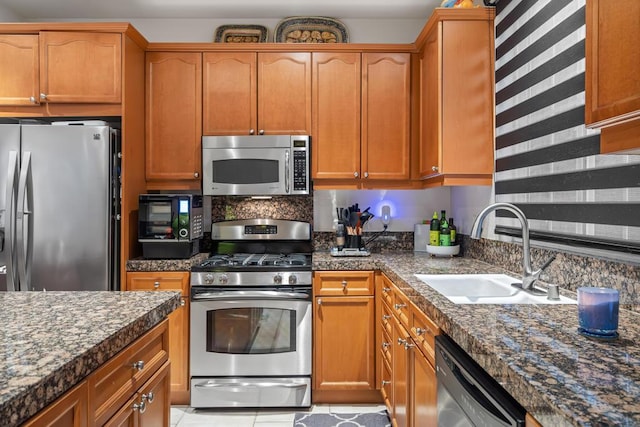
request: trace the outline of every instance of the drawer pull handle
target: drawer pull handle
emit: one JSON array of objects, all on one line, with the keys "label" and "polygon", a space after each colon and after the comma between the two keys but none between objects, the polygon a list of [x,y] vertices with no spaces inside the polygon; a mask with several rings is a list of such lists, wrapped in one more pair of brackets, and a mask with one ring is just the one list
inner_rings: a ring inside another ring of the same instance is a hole
[{"label": "drawer pull handle", "polygon": [[143,401],[141,401],[140,404],[134,404],[133,407],[133,411],[134,411],[138,410],[141,414],[145,412],[146,410],[146,403]]},{"label": "drawer pull handle", "polygon": [[382,384],[383,387],[387,385],[391,384],[391,381],[388,381],[384,380],[383,379]]},{"label": "drawer pull handle", "polygon": [[386,293],[390,291],[392,289],[388,287],[384,287],[383,286],[382,291]]},{"label": "drawer pull handle", "polygon": [[405,341],[404,346],[405,350],[408,350],[410,348],[415,347],[415,345],[410,343],[407,341]]},{"label": "drawer pull handle", "polygon": [[144,361],[140,360],[141,361],[134,362],[132,365],[133,368],[138,370],[139,371],[143,370],[144,368]]},{"label": "drawer pull handle", "polygon": [[394,306],[396,310],[401,310],[401,309],[406,307],[406,304],[395,304]]},{"label": "drawer pull handle", "polygon": [[186,304],[186,302],[184,298],[185,297],[181,297],[180,302],[180,304],[183,308]]},{"label": "drawer pull handle", "polygon": [[345,288],[346,288],[348,284],[346,280],[343,280],[341,283],[342,287]]},{"label": "drawer pull handle", "polygon": [[322,298],[318,298],[317,301],[318,305],[322,305]]},{"label": "drawer pull handle", "polygon": [[383,349],[385,349],[389,348],[391,344],[387,342],[383,342],[382,345]]},{"label": "drawer pull handle", "polygon": [[159,281],[155,281],[154,284],[154,288],[157,289],[160,287],[160,283]]},{"label": "drawer pull handle", "polygon": [[385,320],[387,320],[391,318],[393,316],[389,315],[384,315],[381,317]]},{"label": "drawer pull handle", "polygon": [[416,335],[420,336],[426,333],[431,332],[429,330],[417,327],[415,330],[416,331]]},{"label": "drawer pull handle", "polygon": [[407,341],[401,338],[398,338],[397,341],[398,344],[401,345],[406,345]]}]

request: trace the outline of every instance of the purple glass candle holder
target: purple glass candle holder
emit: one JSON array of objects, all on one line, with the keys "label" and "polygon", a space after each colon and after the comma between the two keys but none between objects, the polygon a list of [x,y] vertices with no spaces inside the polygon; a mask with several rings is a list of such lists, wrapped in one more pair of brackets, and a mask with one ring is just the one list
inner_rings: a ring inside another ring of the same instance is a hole
[{"label": "purple glass candle holder", "polygon": [[579,332],[585,335],[600,338],[613,338],[617,337],[619,305],[619,292],[614,289],[599,287],[581,287],[577,289],[578,301],[578,306]]}]

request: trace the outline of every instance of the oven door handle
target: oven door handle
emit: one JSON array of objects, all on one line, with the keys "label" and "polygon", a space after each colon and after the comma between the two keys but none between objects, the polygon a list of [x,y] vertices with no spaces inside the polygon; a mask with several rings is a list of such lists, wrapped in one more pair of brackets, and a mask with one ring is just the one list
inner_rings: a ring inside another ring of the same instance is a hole
[{"label": "oven door handle", "polygon": [[254,382],[232,383],[216,383],[206,382],[208,383],[196,384],[195,383],[194,387],[199,388],[204,388],[208,389],[213,388],[223,388],[236,389],[240,388],[245,389],[249,387],[256,388],[300,388],[308,386],[304,383],[297,384],[289,383],[265,382]]},{"label": "oven door handle", "polygon": [[232,300],[255,299],[259,298],[262,299],[303,299],[305,300],[310,299],[310,294],[299,292],[266,291],[265,291],[224,291],[220,292],[210,292],[193,295],[192,300]]}]

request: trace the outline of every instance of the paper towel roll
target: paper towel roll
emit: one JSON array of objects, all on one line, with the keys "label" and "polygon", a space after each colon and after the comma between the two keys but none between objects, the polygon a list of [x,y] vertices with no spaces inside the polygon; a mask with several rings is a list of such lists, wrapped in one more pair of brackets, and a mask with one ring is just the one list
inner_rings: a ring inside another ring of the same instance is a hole
[{"label": "paper towel roll", "polygon": [[414,224],[414,251],[423,252],[427,252],[427,245],[429,241],[430,224]]}]

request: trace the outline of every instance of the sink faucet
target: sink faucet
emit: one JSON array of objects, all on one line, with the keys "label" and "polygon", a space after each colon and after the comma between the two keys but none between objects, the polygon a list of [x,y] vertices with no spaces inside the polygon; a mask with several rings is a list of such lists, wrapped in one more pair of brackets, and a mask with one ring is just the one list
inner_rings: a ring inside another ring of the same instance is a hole
[{"label": "sink faucet", "polygon": [[539,279],[540,274],[548,267],[555,258],[555,255],[546,261],[539,270],[533,271],[531,264],[530,249],[529,230],[528,221],[521,209],[510,203],[498,202],[490,205],[483,209],[475,220],[471,230],[470,237],[474,239],[480,239],[482,231],[482,224],[487,215],[494,210],[503,209],[511,212],[517,217],[521,224],[522,230],[523,258],[523,269],[522,288],[525,290],[531,290],[535,281]]}]

